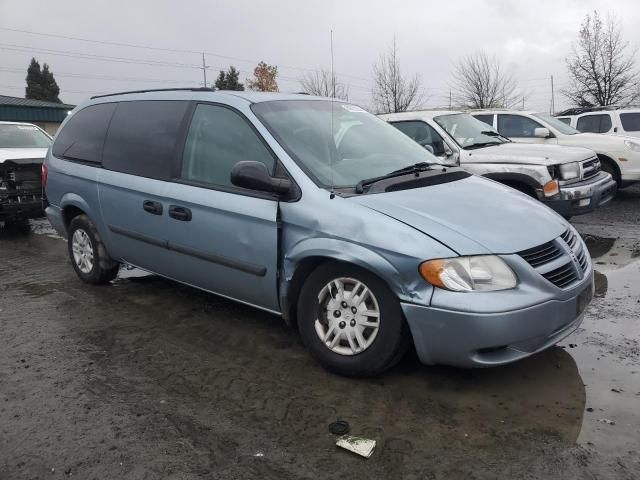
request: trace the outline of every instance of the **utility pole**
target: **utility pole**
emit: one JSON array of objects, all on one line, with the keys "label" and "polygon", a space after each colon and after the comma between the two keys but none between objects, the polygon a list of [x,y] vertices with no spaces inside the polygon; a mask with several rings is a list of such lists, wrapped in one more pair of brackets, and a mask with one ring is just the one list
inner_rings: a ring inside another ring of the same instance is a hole
[{"label": "utility pole", "polygon": [[451,112],[452,108],[452,90],[450,87],[449,98],[449,109]]},{"label": "utility pole", "polygon": [[525,98],[523,95],[522,102],[522,109],[524,112],[525,108]]},{"label": "utility pole", "polygon": [[205,55],[206,54],[202,53],[202,67],[200,67],[203,71],[203,85],[206,89],[207,87],[207,82],[206,71],[209,67],[206,63],[205,59]]},{"label": "utility pole", "polygon": [[334,63],[334,59],[333,36],[333,31],[331,28],[330,33],[330,39],[331,61],[331,80],[332,98],[335,99],[336,85],[335,78]]},{"label": "utility pole", "polygon": [[552,74],[550,78],[551,82],[551,110],[550,114],[553,115],[555,111],[555,107],[554,88],[554,81],[553,76]]}]

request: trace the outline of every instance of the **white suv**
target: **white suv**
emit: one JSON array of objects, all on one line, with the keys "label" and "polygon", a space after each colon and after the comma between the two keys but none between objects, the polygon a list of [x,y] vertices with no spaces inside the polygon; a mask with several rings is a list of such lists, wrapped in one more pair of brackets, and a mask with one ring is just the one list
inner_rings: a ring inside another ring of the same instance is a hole
[{"label": "white suv", "polygon": [[582,132],[595,133],[605,133],[614,135],[631,136],[640,138],[640,109],[636,108],[620,109],[613,108],[608,110],[602,109],[573,108],[565,111],[557,115],[558,119]]},{"label": "white suv", "polygon": [[485,110],[469,112],[476,118],[495,128],[503,135],[517,142],[528,143],[538,143],[585,147],[596,152],[601,162],[602,169],[612,175],[620,188],[636,182],[640,182],[640,139],[626,136],[588,133],[583,133],[549,114],[514,110]]}]

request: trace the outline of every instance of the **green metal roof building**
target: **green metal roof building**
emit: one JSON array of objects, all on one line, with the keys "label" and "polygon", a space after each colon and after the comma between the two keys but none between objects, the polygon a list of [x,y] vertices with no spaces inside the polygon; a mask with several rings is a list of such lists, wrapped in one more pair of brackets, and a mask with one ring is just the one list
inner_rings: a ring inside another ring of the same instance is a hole
[{"label": "green metal roof building", "polygon": [[15,121],[32,123],[42,128],[53,136],[61,123],[75,106],[71,105],[52,102],[0,95],[0,121]]}]

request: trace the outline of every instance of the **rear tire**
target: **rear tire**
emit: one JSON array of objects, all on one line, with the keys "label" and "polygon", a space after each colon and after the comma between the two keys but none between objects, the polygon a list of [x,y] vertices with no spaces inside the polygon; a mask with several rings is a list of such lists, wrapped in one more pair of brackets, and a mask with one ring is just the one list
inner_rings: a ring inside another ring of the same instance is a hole
[{"label": "rear tire", "polygon": [[95,226],[87,216],[82,214],[73,218],[68,229],[68,252],[73,267],[80,279],[89,284],[102,284],[107,283],[116,277],[119,269],[119,264],[110,257]]},{"label": "rear tire", "polygon": [[382,280],[369,272],[348,264],[332,262],[322,264],[311,273],[302,288],[298,301],[298,325],[302,339],[312,356],[326,369],[336,374],[348,376],[370,376],[379,374],[390,368],[402,358],[409,344],[410,335],[397,297]]}]

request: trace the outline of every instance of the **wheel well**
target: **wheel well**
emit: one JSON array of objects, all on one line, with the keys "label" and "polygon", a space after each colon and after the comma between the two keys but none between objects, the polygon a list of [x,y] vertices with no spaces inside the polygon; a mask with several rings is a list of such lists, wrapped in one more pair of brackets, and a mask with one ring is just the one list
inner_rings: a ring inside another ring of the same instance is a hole
[{"label": "wheel well", "polygon": [[62,214],[65,227],[67,230],[72,220],[77,216],[86,213],[76,206],[71,205],[63,208]]},{"label": "wheel well", "polygon": [[602,154],[596,154],[601,163],[609,165],[613,170],[616,174],[617,177],[613,179],[617,182],[619,188],[621,185],[621,171],[619,167],[614,160],[607,156]]},{"label": "wheel well", "polygon": [[535,191],[531,186],[526,184],[526,183],[515,180],[496,180],[499,182],[521,192],[530,196],[537,199]]}]

